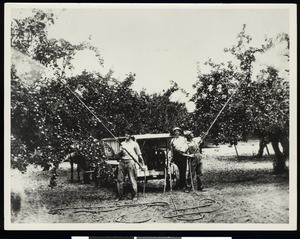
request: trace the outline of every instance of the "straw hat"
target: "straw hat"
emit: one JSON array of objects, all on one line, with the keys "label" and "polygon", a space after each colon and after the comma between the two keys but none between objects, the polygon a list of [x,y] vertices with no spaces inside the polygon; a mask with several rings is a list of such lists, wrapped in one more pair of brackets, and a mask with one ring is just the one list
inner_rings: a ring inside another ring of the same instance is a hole
[{"label": "straw hat", "polygon": [[174,127],[172,131],[172,132],[176,132],[174,131],[179,130],[182,134],[182,129],[178,127]]}]

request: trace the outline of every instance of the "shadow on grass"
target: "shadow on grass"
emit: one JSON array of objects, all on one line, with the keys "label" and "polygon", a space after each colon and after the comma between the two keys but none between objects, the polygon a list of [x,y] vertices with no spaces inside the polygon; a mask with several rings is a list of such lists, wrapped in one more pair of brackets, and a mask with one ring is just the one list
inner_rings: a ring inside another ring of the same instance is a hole
[{"label": "shadow on grass", "polygon": [[[233,169],[231,170],[206,170],[203,179],[204,186],[209,188],[219,186],[223,187],[227,185],[239,187],[237,186],[241,185],[245,185],[249,186],[273,184],[286,184],[288,187],[289,177],[288,173],[281,174],[276,176],[271,169],[251,169],[243,170]],[[147,182],[146,188],[146,192],[157,193],[163,193],[164,184],[164,180],[152,180]],[[142,192],[143,188],[141,183],[138,191]],[[169,185],[166,189],[166,191],[169,191]]]},{"label": "shadow on grass", "polygon": [[254,185],[255,184],[285,183],[289,183],[289,174],[287,169],[283,174],[277,175],[273,173],[273,169],[272,165],[275,157],[274,155],[270,156],[266,156],[259,158],[255,156],[223,157],[216,157],[215,160],[218,165],[217,161],[224,163],[224,167],[220,166],[217,168],[210,167],[212,168],[206,170],[205,173],[204,179],[207,183],[212,184],[225,184],[229,183]]},{"label": "shadow on grass", "polygon": [[[146,184],[146,192],[157,193],[163,193],[164,183],[164,179],[155,179],[151,180],[148,180]],[[138,185],[138,189],[141,193],[143,190],[143,181],[141,181]]]},{"label": "shadow on grass", "polygon": [[264,156],[260,158],[256,156],[246,155],[242,155],[240,156],[229,156],[231,157],[225,156],[217,156],[216,159],[222,161],[234,162],[238,163],[255,162],[273,162],[273,161],[275,157],[274,155],[266,156]]},{"label": "shadow on grass", "polygon": [[289,176],[288,172],[279,175],[273,174],[273,170],[271,169],[232,169],[230,170],[218,170],[214,171],[210,170],[205,173],[204,180],[206,184],[214,185],[219,184],[237,184],[235,185],[244,184],[251,185],[266,184],[281,183],[288,184],[289,180]]}]

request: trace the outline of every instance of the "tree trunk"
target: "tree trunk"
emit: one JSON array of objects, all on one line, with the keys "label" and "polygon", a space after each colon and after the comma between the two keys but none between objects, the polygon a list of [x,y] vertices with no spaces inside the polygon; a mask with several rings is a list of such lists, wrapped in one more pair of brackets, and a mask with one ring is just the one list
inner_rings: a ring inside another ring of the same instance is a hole
[{"label": "tree trunk", "polygon": [[267,145],[266,143],[265,147],[267,151],[268,155],[269,157],[270,155],[270,153]]},{"label": "tree trunk", "polygon": [[80,167],[78,161],[77,164],[77,182],[80,182]]},{"label": "tree trunk", "polygon": [[234,145],[234,146],[236,153],[238,159],[239,156],[238,151],[236,145]]},{"label": "tree trunk", "polygon": [[286,158],[289,157],[289,139],[286,137],[281,140],[280,141],[281,144],[283,149],[283,154]]},{"label": "tree trunk", "polygon": [[258,158],[262,158],[263,154],[263,151],[266,144],[265,143],[263,140],[260,140],[259,145],[259,149],[257,155]]},{"label": "tree trunk", "polygon": [[273,163],[273,165],[274,173],[279,174],[284,172],[286,166],[285,163],[285,157],[281,151],[280,152],[279,145],[279,141],[272,141],[271,143],[275,153],[275,159]]},{"label": "tree trunk", "polygon": [[71,183],[75,182],[74,181],[74,164],[73,159],[74,158],[70,157],[71,171]]}]

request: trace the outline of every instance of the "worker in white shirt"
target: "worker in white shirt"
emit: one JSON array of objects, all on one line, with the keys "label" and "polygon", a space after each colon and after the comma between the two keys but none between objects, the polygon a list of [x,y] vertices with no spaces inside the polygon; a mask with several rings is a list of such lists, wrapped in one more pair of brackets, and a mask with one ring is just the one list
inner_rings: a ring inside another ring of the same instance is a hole
[{"label": "worker in white shirt", "polygon": [[179,176],[178,189],[181,189],[186,190],[187,186],[186,181],[187,158],[183,154],[187,152],[188,148],[187,139],[181,134],[183,133],[181,128],[177,127],[174,127],[172,131],[174,135],[174,138],[170,141],[172,156],[173,162],[177,165],[179,172]]}]

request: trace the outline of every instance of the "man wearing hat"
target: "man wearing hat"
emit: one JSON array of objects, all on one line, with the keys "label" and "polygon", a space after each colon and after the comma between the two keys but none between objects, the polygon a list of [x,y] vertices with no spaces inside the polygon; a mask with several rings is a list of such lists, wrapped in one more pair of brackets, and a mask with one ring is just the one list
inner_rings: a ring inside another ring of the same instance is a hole
[{"label": "man wearing hat", "polygon": [[179,170],[179,177],[178,188],[181,189],[186,189],[186,175],[187,163],[186,156],[182,155],[188,150],[188,146],[187,141],[185,137],[181,135],[182,133],[182,129],[178,127],[174,127],[172,131],[174,135],[174,138],[170,141],[172,156],[174,162],[177,166]]},{"label": "man wearing hat", "polygon": [[[187,131],[186,130],[185,135],[187,139],[188,147],[188,154],[191,160],[190,161],[190,179],[193,180],[196,175],[197,183],[197,189],[200,191],[205,191],[203,187],[202,181],[203,173],[203,168],[201,150],[200,145],[199,145],[202,141],[202,139],[196,140],[192,131]],[[192,185],[194,183],[191,181]]]},{"label": "man wearing hat", "polygon": [[140,148],[138,144],[134,139],[134,137],[131,132],[127,130],[125,133],[125,141],[121,143],[120,152],[120,157],[121,157],[118,168],[117,188],[118,190],[118,200],[122,200],[124,195],[123,194],[125,179],[126,175],[128,175],[129,179],[132,189],[132,200],[137,200],[137,167],[136,162],[140,161],[142,166],[144,166],[144,162]]}]

